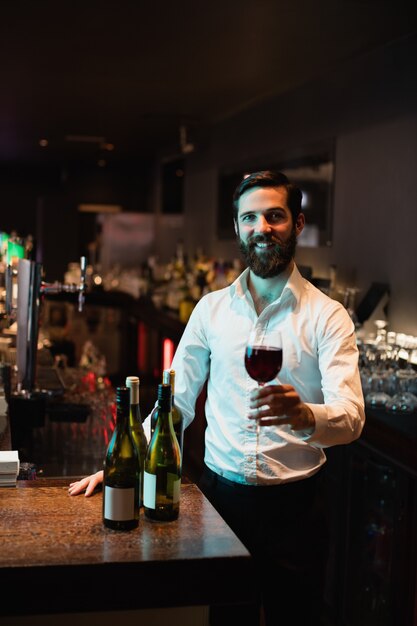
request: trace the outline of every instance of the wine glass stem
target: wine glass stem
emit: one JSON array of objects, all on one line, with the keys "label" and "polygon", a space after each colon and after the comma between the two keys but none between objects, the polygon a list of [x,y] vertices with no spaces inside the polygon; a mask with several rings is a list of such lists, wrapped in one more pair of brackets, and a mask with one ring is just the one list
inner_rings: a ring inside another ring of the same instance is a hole
[{"label": "wine glass stem", "polygon": [[[259,440],[260,431],[261,425],[260,427],[259,419],[257,419],[256,422],[256,427],[257,443]],[[263,382],[258,382],[258,386],[261,387],[262,387],[266,384]]]}]

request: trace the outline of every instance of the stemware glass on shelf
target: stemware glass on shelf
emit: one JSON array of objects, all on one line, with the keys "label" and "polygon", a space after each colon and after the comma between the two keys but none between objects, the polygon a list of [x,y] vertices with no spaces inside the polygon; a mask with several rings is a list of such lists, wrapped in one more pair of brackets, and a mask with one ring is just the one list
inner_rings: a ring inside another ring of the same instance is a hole
[{"label": "stemware glass on shelf", "polygon": [[397,356],[398,358],[398,347],[388,340],[386,328],[387,324],[387,320],[376,320],[375,323],[377,330],[375,337],[369,337],[360,346],[360,365],[362,386],[366,404],[373,407],[384,408],[387,402],[390,400],[396,389],[396,382],[395,373],[398,367]]},{"label": "stemware glass on shelf", "polygon": [[410,389],[415,389],[415,385],[417,378],[417,372],[410,366],[408,365],[404,368],[400,368],[397,370],[395,375],[397,380],[397,392],[386,402],[385,409],[389,412],[393,413],[412,414],[417,408],[417,396]]},{"label": "stemware glass on shelf", "polygon": [[[258,386],[262,386],[271,381],[277,376],[282,367],[283,353],[281,333],[277,330],[270,330],[266,327],[257,327],[251,331],[249,336],[245,351],[244,361],[246,370],[250,377],[258,382]],[[259,435],[259,424],[257,420],[248,420],[247,430],[256,431]]]},{"label": "stemware glass on shelf", "polygon": [[377,369],[371,373],[368,383],[369,385],[369,389],[365,396],[365,401],[367,405],[377,408],[383,408],[391,398],[388,392],[390,381],[389,372]]},{"label": "stemware glass on shelf", "polygon": [[414,363],[414,351],[417,347],[417,338],[403,333],[386,332],[387,321],[383,320],[376,320],[375,324],[377,328],[376,336],[369,337],[364,341],[358,344],[361,381],[366,404],[371,407],[384,408],[388,413],[401,414],[411,414],[417,412],[417,369]]},{"label": "stemware glass on shelf", "polygon": [[377,329],[377,333],[375,339],[377,343],[385,343],[387,340],[387,333],[386,328],[388,324],[387,320],[382,319],[378,319],[374,322]]},{"label": "stemware glass on shelf", "polygon": [[392,388],[392,383],[393,367],[390,361],[388,353],[382,348],[375,341],[371,342],[365,343],[361,372],[362,385],[366,403],[370,406],[377,407],[383,407],[390,398],[389,392]]}]

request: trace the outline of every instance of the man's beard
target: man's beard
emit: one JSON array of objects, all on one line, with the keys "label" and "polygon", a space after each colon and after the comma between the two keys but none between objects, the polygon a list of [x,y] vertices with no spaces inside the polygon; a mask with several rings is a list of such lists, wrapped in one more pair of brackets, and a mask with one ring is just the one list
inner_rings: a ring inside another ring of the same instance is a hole
[{"label": "man's beard", "polygon": [[[276,276],[286,270],[295,255],[297,240],[295,229],[293,229],[287,241],[278,243],[273,237],[260,235],[253,237],[246,243],[238,237],[239,248],[245,262],[254,274],[262,278],[268,278]],[[260,251],[256,247],[256,243],[266,242],[267,243],[271,242],[275,243],[274,247]]]}]

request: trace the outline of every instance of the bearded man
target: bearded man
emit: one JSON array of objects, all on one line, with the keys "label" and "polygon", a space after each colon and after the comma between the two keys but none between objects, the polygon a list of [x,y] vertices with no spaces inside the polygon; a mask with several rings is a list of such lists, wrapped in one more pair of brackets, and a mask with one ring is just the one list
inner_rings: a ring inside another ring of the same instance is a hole
[{"label": "bearded man", "polygon": [[[305,218],[301,208],[302,192],[280,172],[262,171],[249,175],[236,189],[233,200],[235,229],[241,251],[247,267],[229,287],[206,294],[196,305],[184,331],[171,366],[176,372],[175,400],[183,415],[186,428],[194,418],[196,401],[207,381],[204,472],[199,483],[202,490],[252,555],[255,568],[254,579],[241,581],[257,598],[244,606],[211,606],[210,626],[237,624],[255,626],[261,622],[267,626],[320,626],[322,614],[328,546],[325,503],[322,487],[326,447],[350,443],[361,435],[365,418],[354,324],[343,306],[330,298],[302,277],[294,260],[297,238],[304,228]],[[283,339],[283,363],[278,377],[261,387],[247,374],[244,361],[246,342],[253,328],[262,333],[279,331]],[[96,483],[89,478],[71,488],[74,495],[87,486],[86,496],[91,493]],[[247,429],[249,419],[259,423],[259,428]],[[149,433],[149,415],[143,424]]]}]

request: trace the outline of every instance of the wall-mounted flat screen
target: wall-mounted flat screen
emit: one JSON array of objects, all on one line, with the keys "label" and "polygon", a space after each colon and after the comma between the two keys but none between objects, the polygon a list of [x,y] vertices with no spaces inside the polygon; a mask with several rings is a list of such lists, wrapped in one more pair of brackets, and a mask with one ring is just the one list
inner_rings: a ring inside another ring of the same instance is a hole
[{"label": "wall-mounted flat screen", "polygon": [[235,237],[232,218],[232,199],[234,191],[243,178],[252,172],[268,169],[276,169],[286,174],[290,181],[300,187],[303,195],[303,209],[306,219],[306,226],[298,241],[298,246],[309,247],[332,246],[332,213],[335,166],[332,145],[319,148],[299,150],[288,156],[279,158],[264,158],[248,164],[242,164],[228,168],[222,168],[219,174],[218,183],[218,197],[217,232],[219,239],[227,239]]}]

